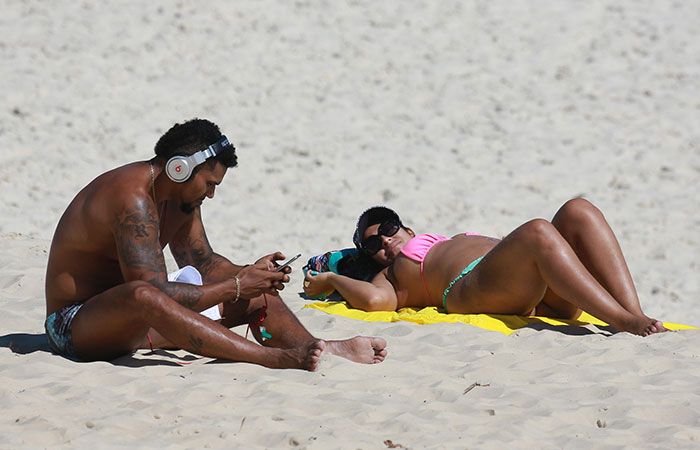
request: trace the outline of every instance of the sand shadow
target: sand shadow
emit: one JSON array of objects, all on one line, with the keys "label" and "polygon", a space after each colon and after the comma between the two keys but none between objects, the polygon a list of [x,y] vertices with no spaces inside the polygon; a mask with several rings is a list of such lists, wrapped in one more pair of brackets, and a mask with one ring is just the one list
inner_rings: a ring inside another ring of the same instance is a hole
[{"label": "sand shadow", "polygon": [[298,296],[302,299],[307,301],[318,302],[344,301],[344,298],[336,291],[327,296],[327,298],[323,299],[316,299],[308,297],[305,292],[301,291],[302,292],[298,292]]},{"label": "sand shadow", "polygon": [[184,356],[177,355],[171,351],[164,349],[157,349],[144,353],[138,355],[141,357],[135,357],[136,353],[122,356],[109,361],[112,365],[125,367],[136,368],[154,366],[161,366],[182,367],[200,359],[200,357],[188,354]]},{"label": "sand shadow", "polygon": [[[577,325],[555,325],[542,321],[534,321],[519,329],[530,329],[538,331],[545,331],[543,330],[554,331],[563,334],[573,336],[595,335],[594,334],[607,336],[619,333],[611,326],[593,325],[584,323]],[[596,328],[594,330],[589,328],[583,325],[591,325]]]},{"label": "sand shadow", "polygon": [[[168,349],[156,349],[141,354],[133,353],[129,355],[125,355],[109,361],[112,365],[134,368],[158,366],[185,367],[193,363],[202,359],[203,357],[191,354],[187,354],[183,356],[175,353],[173,351],[180,351],[180,349],[166,350]],[[205,365],[216,364],[224,364],[239,363],[236,361],[221,359],[213,359],[204,363]]]},{"label": "sand shadow", "polygon": [[[198,357],[191,355],[181,356],[169,351],[161,349],[158,349],[144,354],[140,354],[141,358],[135,357],[135,353],[122,356],[110,361],[112,365],[137,368],[151,366],[168,366],[181,367],[199,359]],[[8,348],[14,353],[20,355],[25,355],[40,351],[53,354],[45,333],[36,334],[26,333],[12,333],[0,337],[0,348]],[[80,363],[86,362],[74,358],[70,358],[59,355],[54,356]],[[152,356],[155,358],[146,358]]]},{"label": "sand shadow", "polygon": [[52,353],[45,333],[38,334],[22,333],[14,333],[0,336],[0,347],[9,348],[13,353],[23,355],[33,353],[39,351],[43,351],[48,353]]}]

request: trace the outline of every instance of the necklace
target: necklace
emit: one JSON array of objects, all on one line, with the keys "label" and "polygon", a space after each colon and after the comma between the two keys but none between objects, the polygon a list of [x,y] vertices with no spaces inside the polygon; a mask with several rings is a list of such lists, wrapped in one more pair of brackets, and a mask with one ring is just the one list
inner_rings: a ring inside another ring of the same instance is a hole
[{"label": "necklace", "polygon": [[149,161],[150,175],[151,175],[152,183],[152,189],[154,204],[156,201],[155,184],[154,171],[153,166],[151,161]]},{"label": "necklace", "polygon": [[[156,195],[155,188],[155,179],[153,166],[151,161],[149,161],[149,165],[151,178],[152,182],[152,191],[154,203],[157,205]],[[162,227],[164,222],[165,221],[161,222],[161,217],[163,217],[164,208],[165,206],[165,201],[164,203],[161,207],[161,209],[159,212],[159,216],[158,218],[161,230],[161,234],[162,232]]]}]

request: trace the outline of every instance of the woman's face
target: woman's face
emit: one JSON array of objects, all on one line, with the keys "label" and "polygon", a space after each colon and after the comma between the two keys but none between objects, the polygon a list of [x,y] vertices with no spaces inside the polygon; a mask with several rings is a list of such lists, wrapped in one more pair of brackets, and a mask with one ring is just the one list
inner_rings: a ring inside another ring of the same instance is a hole
[{"label": "woman's face", "polygon": [[391,265],[400,252],[404,245],[415,236],[414,232],[409,228],[399,227],[398,231],[392,236],[383,235],[378,233],[381,224],[376,224],[366,228],[363,238],[363,241],[372,236],[377,235],[381,242],[381,247],[376,254],[372,255],[372,259],[385,267]]}]

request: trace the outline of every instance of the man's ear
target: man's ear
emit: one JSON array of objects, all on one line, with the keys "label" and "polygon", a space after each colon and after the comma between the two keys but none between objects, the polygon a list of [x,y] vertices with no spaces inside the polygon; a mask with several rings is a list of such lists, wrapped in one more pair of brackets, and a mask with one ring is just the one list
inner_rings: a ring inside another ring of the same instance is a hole
[{"label": "man's ear", "polygon": [[410,228],[406,227],[406,230],[412,238],[416,236],[415,235],[414,231]]}]

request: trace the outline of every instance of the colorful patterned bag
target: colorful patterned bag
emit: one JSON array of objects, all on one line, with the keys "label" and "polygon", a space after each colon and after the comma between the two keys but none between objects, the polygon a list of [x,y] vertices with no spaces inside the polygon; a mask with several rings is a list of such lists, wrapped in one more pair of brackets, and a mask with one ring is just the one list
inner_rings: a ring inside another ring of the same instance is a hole
[{"label": "colorful patterned bag", "polygon": [[[332,272],[355,279],[365,281],[371,281],[374,277],[382,268],[373,260],[355,248],[349,248],[347,249],[330,251],[323,254],[311,257],[303,268],[304,276],[310,270],[312,275],[324,272]],[[342,298],[336,291],[329,295],[324,294],[311,298],[315,300],[342,300]]]}]

